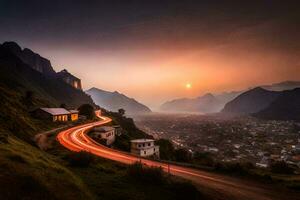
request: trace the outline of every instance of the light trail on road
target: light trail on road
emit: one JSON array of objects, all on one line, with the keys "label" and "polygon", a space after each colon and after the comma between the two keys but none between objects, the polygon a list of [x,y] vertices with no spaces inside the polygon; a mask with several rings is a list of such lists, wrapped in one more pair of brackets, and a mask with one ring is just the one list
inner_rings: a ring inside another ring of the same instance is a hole
[{"label": "light trail on road", "polygon": [[[217,199],[234,199],[257,200],[265,200],[282,199],[276,195],[274,196],[273,192],[269,188],[263,187],[260,185],[234,178],[205,171],[177,165],[147,159],[124,152],[109,148],[96,142],[86,134],[92,127],[104,125],[112,121],[110,118],[97,115],[101,120],[99,121],[77,126],[61,132],[57,136],[58,141],[65,147],[70,150],[75,152],[84,151],[88,152],[100,157],[127,164],[132,164],[138,162],[151,167],[161,167],[164,171],[176,176],[179,176],[192,181],[200,188],[208,188],[212,190]],[[219,196],[216,194],[219,193]]]}]

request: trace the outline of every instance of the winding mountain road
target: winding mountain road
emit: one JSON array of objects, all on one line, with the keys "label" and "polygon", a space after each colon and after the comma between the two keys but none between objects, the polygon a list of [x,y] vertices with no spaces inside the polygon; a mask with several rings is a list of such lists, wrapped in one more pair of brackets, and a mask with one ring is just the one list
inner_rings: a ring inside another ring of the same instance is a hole
[{"label": "winding mountain road", "polygon": [[265,200],[294,199],[300,199],[298,194],[288,193],[285,191],[278,190],[266,185],[254,182],[217,174],[209,172],[171,164],[146,159],[127,153],[106,147],[97,143],[88,136],[86,135],[87,131],[95,126],[103,125],[112,122],[110,118],[102,116],[97,116],[102,120],[74,127],[63,131],[58,134],[57,138],[60,143],[69,150],[78,152],[81,151],[86,151],[98,156],[126,164],[132,164],[136,162],[140,162],[148,166],[160,167],[165,171],[177,176],[190,180],[200,189],[216,199],[221,200],[237,199],[242,200]]}]

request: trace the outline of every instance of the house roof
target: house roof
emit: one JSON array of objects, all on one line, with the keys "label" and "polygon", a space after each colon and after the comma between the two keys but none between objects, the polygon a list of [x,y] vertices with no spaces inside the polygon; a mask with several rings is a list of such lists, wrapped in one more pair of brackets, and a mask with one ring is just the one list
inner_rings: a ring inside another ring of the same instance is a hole
[{"label": "house roof", "polygon": [[69,114],[71,113],[67,110],[63,108],[39,108],[42,110],[52,115],[62,115]]},{"label": "house roof", "polygon": [[141,143],[150,142],[154,142],[154,140],[152,139],[134,139],[136,140],[131,140],[132,143]]},{"label": "house roof", "polygon": [[79,113],[79,111],[77,110],[69,110],[69,112],[73,114],[74,113]]},{"label": "house roof", "polygon": [[107,132],[112,131],[115,129],[113,127],[107,126],[103,126],[99,127],[95,127],[94,130],[94,131],[101,132]]}]

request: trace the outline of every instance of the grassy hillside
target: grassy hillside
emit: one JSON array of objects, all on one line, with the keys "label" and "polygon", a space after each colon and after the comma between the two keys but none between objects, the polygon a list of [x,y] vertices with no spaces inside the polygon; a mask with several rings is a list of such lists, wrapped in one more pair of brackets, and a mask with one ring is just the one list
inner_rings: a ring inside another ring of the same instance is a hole
[{"label": "grassy hillside", "polygon": [[2,134],[2,140],[0,146],[0,171],[1,175],[0,184],[0,199],[19,199],[23,197],[29,199],[91,199],[91,194],[81,180],[65,167],[60,164],[55,157],[51,156],[24,142],[12,136],[7,137],[7,141],[4,141]]},{"label": "grassy hillside", "polygon": [[[120,199],[143,200],[153,199],[164,200],[173,199],[178,200],[187,198],[193,200],[200,199],[204,200],[209,199],[196,189],[190,182],[171,176],[169,176],[157,168],[142,168],[138,165],[129,166],[105,159],[93,156],[94,155],[89,154],[78,156],[78,154],[71,153],[55,142],[53,149],[47,151],[48,153],[56,156],[56,157],[61,159],[65,166],[67,166],[70,171],[82,180],[92,194],[94,199],[116,200]],[[81,163],[82,166],[75,165],[74,160]],[[86,165],[82,165],[82,161],[86,161]],[[71,157],[73,162],[69,162]],[[89,159],[86,158],[87,155]]]}]

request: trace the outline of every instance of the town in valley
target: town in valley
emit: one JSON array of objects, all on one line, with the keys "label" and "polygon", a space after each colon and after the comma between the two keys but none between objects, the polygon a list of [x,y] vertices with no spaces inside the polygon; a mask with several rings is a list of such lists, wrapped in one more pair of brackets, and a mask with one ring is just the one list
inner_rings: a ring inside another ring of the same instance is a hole
[{"label": "town in valley", "polygon": [[227,117],[216,115],[179,114],[178,114],[150,114],[137,117],[136,124],[143,130],[157,138],[165,138],[169,139],[179,148],[187,148],[192,153],[198,152],[202,153],[206,152],[210,154],[215,160],[223,162],[250,162],[259,167],[268,167],[271,161],[282,161],[300,168],[300,123],[292,121],[261,120],[253,117]]}]

